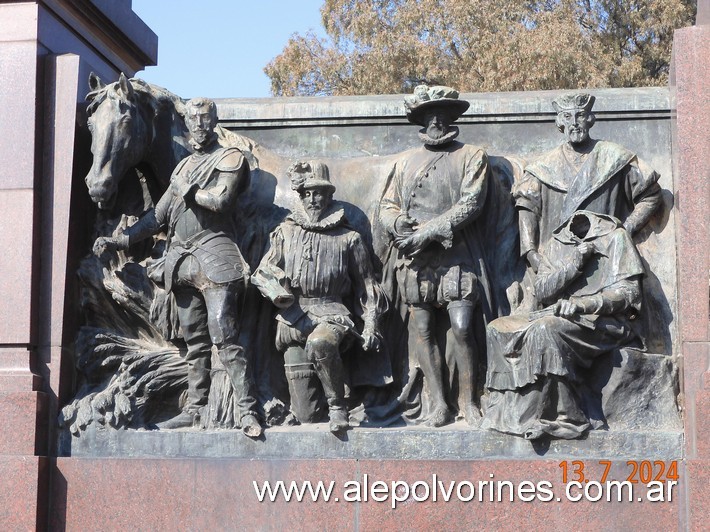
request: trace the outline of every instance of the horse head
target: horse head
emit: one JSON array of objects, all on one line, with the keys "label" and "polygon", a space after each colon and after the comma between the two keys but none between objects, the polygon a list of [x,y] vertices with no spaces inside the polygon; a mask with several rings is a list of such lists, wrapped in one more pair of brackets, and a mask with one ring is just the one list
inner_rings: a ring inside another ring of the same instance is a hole
[{"label": "horse head", "polygon": [[140,163],[152,141],[153,132],[151,111],[141,104],[140,96],[129,79],[122,72],[118,81],[105,86],[93,72],[89,79],[90,93],[86,96],[89,103],[87,110],[88,118],[88,126],[92,136],[91,149],[93,156],[92,166],[85,180],[92,200],[102,209],[110,209],[115,201],[118,184],[126,172]]}]

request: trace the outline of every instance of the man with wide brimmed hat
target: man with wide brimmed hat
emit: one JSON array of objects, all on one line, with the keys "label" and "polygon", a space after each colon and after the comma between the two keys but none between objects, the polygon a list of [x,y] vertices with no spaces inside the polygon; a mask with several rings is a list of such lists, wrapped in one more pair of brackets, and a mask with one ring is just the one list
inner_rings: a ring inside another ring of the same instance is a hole
[{"label": "man with wide brimmed hat", "polygon": [[[359,341],[365,350],[375,350],[379,345],[378,319],[388,306],[384,293],[375,279],[371,258],[360,234],[349,225],[342,204],[331,199],[336,187],[331,184],[327,165],[316,161],[302,161],[292,165],[289,170],[292,189],[299,194],[300,202],[284,222],[272,232],[270,249],[251,278],[253,284],[280,309],[277,316],[276,348],[285,354],[292,412],[302,422],[317,421],[317,403],[299,383],[298,379],[312,367],[321,383],[328,404],[331,432],[339,432],[347,429],[349,425],[345,396],[345,371],[340,353],[353,340]],[[292,373],[288,368],[300,368]],[[362,322],[362,329],[355,323]]]},{"label": "man with wide brimmed hat", "polygon": [[568,220],[572,213],[580,209],[615,216],[632,236],[644,226],[661,203],[661,192],[658,182],[659,175],[632,152],[617,144],[590,138],[589,132],[597,119],[592,110],[596,97],[587,93],[563,94],[552,102],[556,115],[556,126],[565,137],[565,142],[538,158],[526,167],[524,179],[514,187],[513,193],[520,216],[521,254],[535,271],[539,260],[539,250],[551,237],[554,231]]},{"label": "man with wide brimmed hat", "polygon": [[[444,144],[458,135],[458,128],[451,125],[470,107],[469,102],[458,98],[458,92],[450,87],[439,86],[429,87],[425,85],[419,85],[414,89],[414,94],[405,96],[405,107],[408,120],[413,123],[423,127],[428,130],[420,133],[420,138],[428,145]],[[433,133],[428,131],[430,114],[435,110],[439,113],[443,113],[448,121],[448,132],[442,137],[435,138],[426,133]]]},{"label": "man with wide brimmed hat", "polygon": [[443,358],[437,340],[438,324],[450,322],[450,340],[446,347],[455,363],[449,372],[457,374],[460,402],[457,412],[473,425],[481,416],[474,399],[479,349],[474,338],[474,321],[480,317],[481,303],[488,303],[482,295],[486,281],[476,220],[484,206],[490,173],[487,155],[483,149],[456,141],[459,131],[453,124],[469,107],[469,103],[459,99],[457,91],[449,87],[420,85],[404,100],[408,121],[423,127],[418,134],[423,146],[404,152],[392,168],[380,206],[380,220],[390,236],[394,255],[394,275],[402,301],[408,305],[412,331],[416,336],[416,364],[421,369],[431,399],[425,418],[430,426],[440,426],[450,421],[456,401],[453,392],[445,387]]}]

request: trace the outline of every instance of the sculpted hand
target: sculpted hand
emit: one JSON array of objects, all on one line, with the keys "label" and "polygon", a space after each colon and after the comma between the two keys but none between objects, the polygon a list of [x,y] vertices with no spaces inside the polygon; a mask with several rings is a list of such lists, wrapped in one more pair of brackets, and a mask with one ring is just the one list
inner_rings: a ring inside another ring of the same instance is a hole
[{"label": "sculpted hand", "polygon": [[581,244],[577,245],[576,249],[581,255],[585,260],[595,252],[595,247],[593,243],[589,242],[582,242]]},{"label": "sculpted hand", "polygon": [[291,294],[282,294],[277,296],[272,300],[275,306],[282,309],[290,307],[295,301],[295,297]]},{"label": "sculpted hand", "polygon": [[182,196],[185,200],[189,200],[193,198],[196,192],[200,188],[195,184],[188,184],[186,183],[181,187],[180,192]]},{"label": "sculpted hand", "polygon": [[395,246],[408,256],[413,256],[423,251],[426,246],[431,242],[431,239],[424,229],[419,229],[410,235],[405,237],[395,238]]},{"label": "sculpted hand", "polygon": [[568,300],[560,300],[555,304],[554,309],[554,314],[561,317],[565,318],[569,318],[573,316],[578,313],[581,309],[575,302]]},{"label": "sculpted hand", "polygon": [[409,235],[413,233],[417,228],[418,222],[406,215],[398,217],[395,223],[395,230],[398,235]]},{"label": "sculpted hand", "polygon": [[173,178],[173,184],[175,193],[180,196],[186,200],[190,199],[194,194],[198,187],[196,183],[190,184],[184,178],[177,176]]},{"label": "sculpted hand", "polygon": [[362,334],[363,344],[364,350],[369,351],[375,350],[379,352],[381,343],[379,336],[375,333],[369,329],[365,329]]},{"label": "sculpted hand", "polygon": [[92,250],[95,256],[99,257],[107,251],[124,250],[128,248],[128,237],[125,235],[120,235],[116,237],[100,237],[96,239]]},{"label": "sculpted hand", "polygon": [[533,271],[533,272],[537,273],[542,257],[538,252],[534,251],[530,251],[527,255],[527,260]]},{"label": "sculpted hand", "polygon": [[586,262],[589,258],[595,251],[595,247],[593,243],[587,242],[582,242],[575,247],[576,253],[571,257],[572,263],[576,269],[581,270]]}]

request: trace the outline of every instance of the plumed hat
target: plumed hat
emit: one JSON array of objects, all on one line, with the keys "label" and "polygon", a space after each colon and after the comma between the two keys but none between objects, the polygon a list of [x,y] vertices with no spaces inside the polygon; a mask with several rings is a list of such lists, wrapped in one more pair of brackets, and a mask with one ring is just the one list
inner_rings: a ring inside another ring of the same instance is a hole
[{"label": "plumed hat", "polygon": [[590,112],[595,102],[595,97],[587,93],[573,93],[563,95],[553,100],[552,105],[556,112],[559,113],[567,110],[582,109]]},{"label": "plumed hat", "polygon": [[413,123],[426,127],[425,118],[426,113],[435,108],[439,108],[448,112],[452,122],[459,118],[469,107],[469,102],[458,99],[460,93],[451,87],[441,86],[434,86],[420,85],[414,88],[414,94],[405,96],[405,106],[408,120]]},{"label": "plumed hat", "polygon": [[323,163],[315,161],[298,161],[291,165],[288,170],[288,175],[291,182],[291,188],[296,191],[300,192],[306,189],[321,188],[326,188],[333,192],[337,188],[332,184],[330,180],[328,167]]}]

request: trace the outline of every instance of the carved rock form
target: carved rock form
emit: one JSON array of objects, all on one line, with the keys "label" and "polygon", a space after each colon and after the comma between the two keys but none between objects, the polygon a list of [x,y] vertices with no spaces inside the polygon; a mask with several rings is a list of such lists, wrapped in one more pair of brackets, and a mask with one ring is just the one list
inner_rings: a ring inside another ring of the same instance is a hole
[{"label": "carved rock form", "polygon": [[666,355],[651,354],[633,349],[619,349],[600,361],[593,367],[589,378],[590,386],[601,400],[599,405],[601,414],[611,430],[683,430],[677,403],[678,390],[678,371],[671,358]]}]

